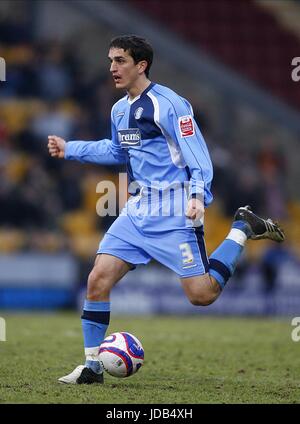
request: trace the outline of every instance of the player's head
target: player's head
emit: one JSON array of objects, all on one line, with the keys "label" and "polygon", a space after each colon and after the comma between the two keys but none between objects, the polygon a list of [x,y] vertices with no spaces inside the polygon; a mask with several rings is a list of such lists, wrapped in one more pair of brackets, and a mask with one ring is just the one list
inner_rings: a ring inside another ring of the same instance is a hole
[{"label": "player's head", "polygon": [[117,48],[122,49],[126,52],[132,57],[135,64],[137,64],[140,62],[148,62],[144,72],[147,77],[149,77],[149,72],[152,64],[153,58],[153,49],[147,40],[141,37],[134,35],[122,35],[124,36],[119,36],[112,39],[109,48]]}]

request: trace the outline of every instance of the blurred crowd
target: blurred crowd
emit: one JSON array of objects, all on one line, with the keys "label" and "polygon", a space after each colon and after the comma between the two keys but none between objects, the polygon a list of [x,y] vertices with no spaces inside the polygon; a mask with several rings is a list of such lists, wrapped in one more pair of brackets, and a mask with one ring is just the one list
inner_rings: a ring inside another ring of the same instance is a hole
[{"label": "blurred crowd", "polygon": [[[76,57],[74,46],[56,41],[35,41],[30,31],[31,27],[26,20],[16,16],[9,21],[2,22],[0,26],[0,56],[5,58],[7,66],[7,81],[0,84],[0,252],[31,251],[55,252],[68,250],[86,261],[92,258],[102,234],[112,222],[112,217],[100,217],[96,215],[96,203],[99,196],[96,192],[96,184],[103,179],[118,182],[118,174],[123,168],[87,165],[50,158],[47,149],[47,135],[56,134],[66,139],[97,140],[110,137],[110,108],[122,94],[114,89],[109,72],[91,79],[86,79],[81,64]],[[251,204],[258,214],[267,214],[284,221],[289,217],[287,206],[290,200],[285,193],[286,163],[285,155],[268,135],[258,141],[255,152],[248,149],[233,134],[230,140],[215,137],[213,125],[215,119],[221,120],[223,111],[219,110],[219,116],[211,118],[207,111],[195,108],[195,114],[212,156],[215,174],[212,188],[216,202],[208,213],[207,228],[208,250],[212,249],[225,236],[233,214],[240,205]]]},{"label": "blurred crowd", "polygon": [[[89,250],[82,241],[85,235],[96,235],[99,241],[99,235],[110,223],[110,218],[96,218],[96,183],[103,179],[116,179],[117,168],[104,167],[98,168],[92,165],[83,166],[73,162],[61,161],[49,157],[47,147],[47,135],[56,134],[68,140],[73,139],[96,140],[110,136],[110,108],[118,98],[108,75],[100,75],[95,79],[87,81],[81,75],[82,70],[68,46],[55,42],[36,42],[31,37],[29,24],[15,18],[11,21],[0,25],[0,56],[5,58],[8,78],[0,86],[0,174],[1,178],[0,195],[0,251],[32,250],[53,251],[69,248],[89,256]],[[77,247],[73,240],[81,231],[82,235]],[[95,252],[95,243],[91,247]]]}]

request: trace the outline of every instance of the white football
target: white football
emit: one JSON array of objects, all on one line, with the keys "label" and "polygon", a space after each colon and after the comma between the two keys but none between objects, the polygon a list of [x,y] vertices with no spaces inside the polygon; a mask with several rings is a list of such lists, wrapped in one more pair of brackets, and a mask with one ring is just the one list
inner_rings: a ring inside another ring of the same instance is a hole
[{"label": "white football", "polygon": [[133,335],[127,332],[117,332],[111,334],[104,339],[99,348],[99,360],[105,371],[112,375],[112,376],[122,378],[130,376],[137,372],[144,362],[144,350],[140,341]]}]

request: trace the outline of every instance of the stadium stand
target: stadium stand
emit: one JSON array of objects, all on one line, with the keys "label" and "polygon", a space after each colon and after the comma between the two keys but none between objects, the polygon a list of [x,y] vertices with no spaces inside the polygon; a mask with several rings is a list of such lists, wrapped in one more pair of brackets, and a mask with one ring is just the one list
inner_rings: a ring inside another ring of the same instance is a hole
[{"label": "stadium stand", "polygon": [[[100,180],[110,180],[118,184],[117,172],[123,169],[56,161],[48,157],[46,146],[47,134],[58,134],[68,139],[95,140],[109,136],[109,110],[118,97],[103,65],[96,76],[93,72],[88,79],[83,64],[78,58],[78,34],[73,34],[73,43],[68,39],[38,38],[29,23],[33,18],[33,2],[25,2],[16,17],[4,1],[1,6],[0,45],[0,56],[6,58],[9,80],[0,84],[0,254],[17,254],[21,252],[38,252],[51,255],[66,251],[81,264],[76,284],[80,284],[97,247],[100,237],[112,221],[111,217],[98,217],[94,211],[98,197],[95,188]],[[204,86],[200,98],[188,88],[186,96],[191,95],[191,101],[195,106],[195,114],[209,146],[215,167],[214,191],[216,202],[207,212],[206,227],[207,249],[210,253],[225,236],[230,224],[232,214],[240,204],[251,203],[258,213],[271,214],[282,221],[287,233],[292,257],[300,258],[299,244],[300,236],[300,203],[297,179],[299,152],[290,153],[287,142],[295,143],[295,137],[284,130],[275,131],[270,122],[262,116],[258,119],[249,109],[233,101],[224,119],[224,102],[214,94],[208,86]],[[174,0],[170,9],[168,2],[131,0],[127,3],[165,23],[167,18],[169,28],[191,43],[210,53],[245,77],[252,80],[296,108],[300,108],[299,96],[291,81],[281,78],[291,55],[299,54],[300,44],[296,36],[283,29],[268,12],[253,2],[238,2],[239,7],[229,8],[228,1],[213,2],[207,1],[193,2],[193,7],[186,7],[186,2]],[[253,262],[257,265],[270,246],[266,241],[257,246],[250,243],[245,264],[251,272]],[[271,65],[269,69],[262,65],[268,56]],[[169,74],[166,69],[161,75],[163,80]],[[181,78],[178,70],[178,85]]]},{"label": "stadium stand", "polygon": [[[300,46],[300,39],[293,32],[282,26],[276,17],[261,6],[259,2],[250,1],[244,2],[237,1],[233,5],[231,0],[224,0],[214,1],[204,0],[190,4],[183,0],[174,0],[170,9],[168,2],[153,1],[129,0],[132,4],[154,18],[160,20],[175,32],[181,34],[186,40],[212,55],[237,71],[244,77],[254,81],[262,87],[300,110],[300,103],[299,90],[295,90],[295,85],[289,77],[283,78],[293,57],[299,56]],[[267,3],[284,3],[280,2],[265,2]]]}]

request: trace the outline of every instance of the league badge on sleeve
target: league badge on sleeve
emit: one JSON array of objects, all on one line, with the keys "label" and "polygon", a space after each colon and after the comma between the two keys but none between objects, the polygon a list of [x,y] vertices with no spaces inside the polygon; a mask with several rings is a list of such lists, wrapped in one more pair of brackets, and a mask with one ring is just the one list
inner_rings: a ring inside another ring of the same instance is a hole
[{"label": "league badge on sleeve", "polygon": [[195,133],[194,125],[192,116],[190,115],[185,115],[187,116],[182,116],[178,118],[179,126],[180,133],[181,137],[185,138],[186,137],[193,136]]}]

